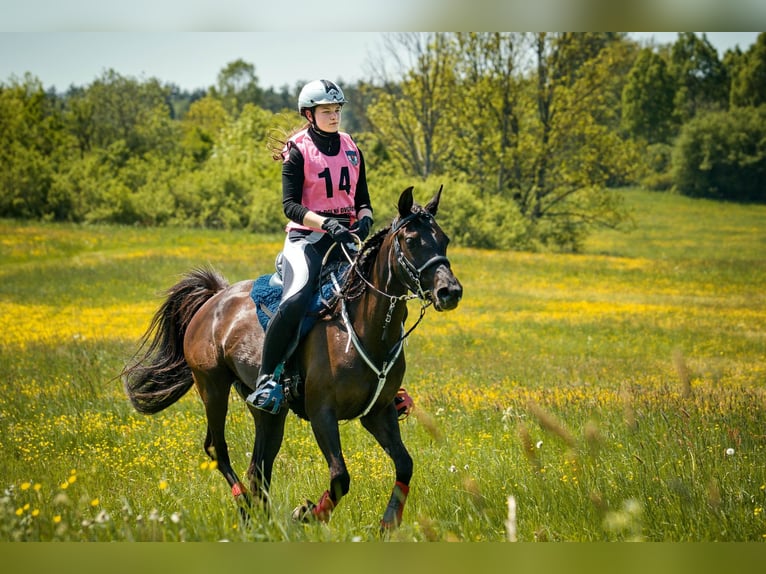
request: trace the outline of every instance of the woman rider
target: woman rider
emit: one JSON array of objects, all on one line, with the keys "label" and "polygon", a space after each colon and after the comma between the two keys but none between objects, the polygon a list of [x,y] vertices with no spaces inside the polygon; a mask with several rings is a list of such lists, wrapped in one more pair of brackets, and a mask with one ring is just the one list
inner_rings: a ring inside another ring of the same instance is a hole
[{"label": "woman rider", "polygon": [[273,413],[279,412],[284,398],[282,386],[275,374],[278,366],[285,361],[297,338],[300,324],[316,287],[324,256],[334,243],[355,243],[351,230],[364,241],[373,223],[363,155],[348,133],[339,131],[342,106],[347,102],[340,87],[328,80],[315,80],[305,85],[299,94],[298,111],[308,121],[307,125],[289,138],[280,156],[283,161],[282,174],[282,200],[284,212],[288,219],[282,259],[283,291],[280,303],[266,330],[260,370],[255,389],[245,401],[258,409]]}]

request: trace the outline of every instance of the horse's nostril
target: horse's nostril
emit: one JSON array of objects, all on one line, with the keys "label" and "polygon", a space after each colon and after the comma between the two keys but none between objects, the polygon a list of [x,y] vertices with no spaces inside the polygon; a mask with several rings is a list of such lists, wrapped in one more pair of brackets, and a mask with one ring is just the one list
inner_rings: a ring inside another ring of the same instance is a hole
[{"label": "horse's nostril", "polygon": [[445,309],[451,309],[457,306],[462,296],[462,288],[453,288],[450,286],[445,286],[439,288],[436,292],[436,297],[440,308]]}]

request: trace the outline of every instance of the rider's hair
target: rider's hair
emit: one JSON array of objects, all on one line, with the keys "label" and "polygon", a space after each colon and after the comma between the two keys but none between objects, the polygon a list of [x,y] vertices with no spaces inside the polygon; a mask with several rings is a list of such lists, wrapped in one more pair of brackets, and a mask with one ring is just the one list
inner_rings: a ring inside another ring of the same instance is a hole
[{"label": "rider's hair", "polygon": [[286,146],[290,138],[298,132],[308,128],[311,124],[308,122],[291,130],[284,130],[275,128],[270,131],[267,136],[267,147],[275,161],[284,161],[289,150]]}]

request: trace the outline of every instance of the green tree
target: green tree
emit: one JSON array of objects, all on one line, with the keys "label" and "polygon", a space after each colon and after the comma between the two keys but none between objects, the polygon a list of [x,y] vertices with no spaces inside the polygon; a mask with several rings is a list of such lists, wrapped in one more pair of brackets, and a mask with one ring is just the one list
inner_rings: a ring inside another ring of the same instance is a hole
[{"label": "green tree", "polygon": [[692,32],[682,32],[671,48],[671,61],[670,70],[675,79],[677,89],[675,99],[675,112],[678,120],[682,125],[701,112],[726,109],[728,105],[729,81],[726,70],[719,58],[716,49],[710,44],[704,32],[701,38]]},{"label": "green tree", "polygon": [[732,74],[730,101],[733,106],[749,106],[756,107],[766,103],[766,32],[761,32],[758,36],[756,41],[741,58],[738,62],[739,64]]},{"label": "green tree", "polygon": [[173,218],[174,204],[170,192],[172,178],[189,167],[184,161],[181,152],[181,124],[175,119],[169,101],[173,89],[162,86],[156,78],[141,82],[109,70],[85,89],[70,89],[65,100],[65,123],[77,145],[78,158],[58,168],[48,202],[61,218],[77,221],[112,222],[150,225],[165,224]]},{"label": "green tree", "polygon": [[284,222],[281,206],[280,177],[282,165],[273,160],[268,145],[269,132],[275,125],[274,116],[266,110],[247,104],[237,119],[227,123],[222,129],[210,156],[201,169],[181,175],[173,189],[174,199],[178,207],[177,216],[187,223],[213,228],[248,228],[262,232],[273,232],[283,228]]},{"label": "green tree", "polygon": [[190,154],[199,165],[208,158],[222,131],[229,122],[230,118],[221,101],[211,96],[207,96],[192,103],[187,113],[181,121],[183,136],[181,145],[185,153]]},{"label": "green tree", "polygon": [[668,143],[676,130],[673,119],[675,84],[664,59],[649,48],[645,48],[640,51],[628,76],[628,81],[622,93],[622,126],[631,136],[641,138],[649,144]]},{"label": "green tree", "polygon": [[484,192],[503,195],[517,183],[520,177],[519,137],[523,57],[529,45],[529,37],[522,33],[458,33],[455,38],[457,50],[460,55],[456,66],[460,83],[459,100],[447,115],[452,125],[451,131],[464,144],[455,146],[450,161],[451,166],[461,172],[471,174],[479,188]]},{"label": "green tree", "polygon": [[263,91],[261,101],[261,107],[273,113],[280,113],[286,111],[294,111],[297,113],[297,92],[293,92],[286,83],[277,90],[273,87],[269,87]]},{"label": "green tree", "polygon": [[39,79],[28,73],[22,79],[12,78],[8,86],[0,84],[0,136],[2,140],[0,147],[0,216],[27,218],[58,217],[49,207],[49,195],[57,170],[68,161],[74,149],[74,143],[64,129],[62,116],[55,94],[45,92]]},{"label": "green tree", "polygon": [[447,134],[448,126],[446,115],[453,107],[451,103],[455,97],[454,82],[454,55],[449,37],[444,33],[402,33],[386,36],[388,52],[398,64],[402,79],[397,83],[389,79],[381,89],[377,90],[367,114],[374,130],[385,144],[392,160],[406,173],[411,173],[425,180],[429,175],[439,173],[444,167],[442,163],[455,144]]},{"label": "green tree", "polygon": [[621,45],[619,41],[604,48],[593,57],[577,66],[569,57],[580,53],[577,45],[588,42],[588,34],[557,34],[537,33],[534,44],[535,74],[529,87],[530,103],[525,120],[529,124],[523,129],[521,147],[525,150],[522,165],[522,176],[515,199],[521,214],[529,221],[531,231],[541,243],[577,250],[589,229],[594,226],[616,227],[626,218],[617,195],[608,190],[609,182],[631,180],[636,158],[635,148],[605,123],[614,111],[607,95],[613,92],[612,83],[616,81],[615,66],[621,65]]},{"label": "green tree", "polygon": [[155,142],[145,140],[144,135],[135,128],[146,120],[146,114],[153,110],[163,109],[168,118],[172,118],[168,101],[171,90],[163,87],[156,78],[141,82],[133,78],[123,76],[110,69],[92,83],[80,96],[88,101],[78,104],[88,112],[82,116],[91,122],[92,135],[90,139],[92,147],[107,148],[118,140],[124,141],[130,154],[140,154],[152,148]]},{"label": "green tree", "polygon": [[210,88],[210,95],[221,100],[228,113],[236,117],[243,109],[246,104],[260,105],[263,94],[258,84],[258,78],[256,74],[254,64],[238,59],[227,64],[218,74],[216,86]]},{"label": "green tree", "polygon": [[[540,34],[529,36],[518,34],[442,34],[437,37],[420,35],[397,38],[412,65],[400,84],[391,85],[371,106],[368,114],[385,149],[396,159],[403,172],[427,177],[446,173],[472,187],[476,201],[461,195],[463,209],[458,220],[445,209],[445,220],[454,222],[465,242],[485,246],[531,246],[543,244],[577,250],[590,227],[597,225],[615,226],[625,219],[617,195],[607,189],[611,183],[631,180],[636,158],[635,148],[615,131],[619,116],[619,102],[627,56],[622,38],[593,34]],[[431,157],[421,152],[425,148],[432,152]]]},{"label": "green tree", "polygon": [[81,159],[88,152],[93,149],[96,126],[94,119],[95,109],[94,99],[86,97],[84,89],[79,87],[71,86],[65,97],[66,103],[64,114],[64,120],[67,130],[75,137],[80,153]]}]

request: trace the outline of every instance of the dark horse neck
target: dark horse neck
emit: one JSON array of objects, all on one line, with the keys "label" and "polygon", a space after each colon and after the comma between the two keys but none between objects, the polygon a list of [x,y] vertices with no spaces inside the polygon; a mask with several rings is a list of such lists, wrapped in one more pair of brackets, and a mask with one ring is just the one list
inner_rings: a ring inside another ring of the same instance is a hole
[{"label": "dark horse neck", "polygon": [[378,251],[369,282],[373,287],[367,287],[352,309],[351,314],[353,327],[362,342],[378,357],[383,358],[395,346],[402,336],[402,328],[407,316],[407,307],[404,297],[409,289],[393,274],[392,246],[393,236],[388,236]]}]

